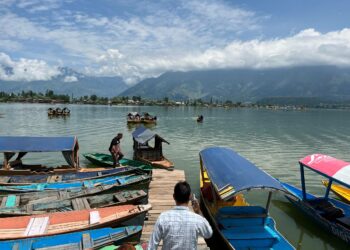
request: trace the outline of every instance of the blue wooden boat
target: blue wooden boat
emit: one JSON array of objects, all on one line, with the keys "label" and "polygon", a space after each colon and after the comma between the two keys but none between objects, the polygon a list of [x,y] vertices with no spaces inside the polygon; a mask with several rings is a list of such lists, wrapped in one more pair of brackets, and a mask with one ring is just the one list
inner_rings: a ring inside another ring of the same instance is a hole
[{"label": "blue wooden boat", "polygon": [[[1,169],[0,170],[0,175],[28,175],[40,173],[40,172],[45,173],[58,174],[70,172],[76,172],[80,170],[79,161],[79,156],[78,152],[79,148],[77,137],[41,137],[19,136],[0,136],[0,153],[4,153],[4,161]],[[63,156],[67,163],[67,165],[53,167],[37,164],[33,165],[23,164],[23,157],[29,152],[62,152]],[[17,153],[16,159],[12,160]]]},{"label": "blue wooden boat", "polygon": [[39,191],[60,190],[81,190],[85,188],[92,188],[101,185],[105,186],[109,185],[113,186],[113,190],[124,187],[141,183],[149,183],[151,179],[151,175],[147,174],[140,175],[132,174],[133,175],[119,176],[114,176],[98,179],[88,180],[79,182],[61,183],[43,183],[27,185],[15,186],[0,186],[0,192],[5,193],[35,192]]},{"label": "blue wooden boat", "polygon": [[126,242],[139,242],[141,234],[142,228],[141,226],[127,226],[129,227],[109,228],[105,228],[85,231],[44,237],[40,237],[18,240],[4,241],[0,242],[0,250],[36,250],[53,249],[57,250],[78,249],[99,249],[105,246],[112,244],[120,245]]},{"label": "blue wooden boat", "polygon": [[[200,151],[200,163],[201,205],[203,213],[207,217],[220,241],[210,242],[209,240],[209,245],[214,246],[216,250],[224,248],[241,250],[252,249],[294,249],[292,245],[277,231],[274,220],[268,214],[271,198],[273,192],[280,192],[285,193],[286,191],[278,181],[230,149],[221,147],[212,147]],[[254,190],[264,190],[268,192],[266,206],[249,206],[241,193]]]},{"label": "blue wooden boat", "polygon": [[[314,154],[305,157],[299,161],[301,178],[301,189],[286,183],[281,184],[294,196],[289,196],[287,197],[289,201],[302,211],[324,229],[343,240],[348,244],[350,244],[350,205],[329,197],[332,184],[335,183],[350,188],[350,163],[325,155],[319,154]],[[307,193],[305,181],[304,168],[309,169],[318,174],[328,179],[328,184],[324,196],[320,197]]]},{"label": "blue wooden boat", "polygon": [[141,169],[130,166],[123,166],[118,168],[98,171],[82,172],[71,173],[53,174],[48,175],[48,174],[24,175],[0,176],[0,185],[15,185],[13,186],[20,185],[28,185],[36,183],[62,183],[75,182],[96,179],[100,179],[106,177],[124,175],[132,173],[138,173],[140,174],[145,173]]}]

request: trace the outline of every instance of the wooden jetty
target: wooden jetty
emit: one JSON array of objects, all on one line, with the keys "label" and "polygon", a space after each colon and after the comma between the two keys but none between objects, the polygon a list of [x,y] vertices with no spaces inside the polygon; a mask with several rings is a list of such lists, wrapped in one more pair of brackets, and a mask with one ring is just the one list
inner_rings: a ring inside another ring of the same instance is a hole
[{"label": "wooden jetty", "polygon": [[[153,172],[152,180],[149,187],[149,202],[152,206],[152,208],[149,212],[148,216],[148,220],[145,221],[141,238],[141,241],[149,241],[150,236],[153,230],[154,225],[157,219],[161,212],[171,209],[175,204],[173,197],[173,191],[175,184],[179,181],[183,181],[186,179],[184,170],[177,170],[169,171],[161,169],[154,169]],[[198,250],[209,249],[206,244],[203,238],[198,238]]]}]

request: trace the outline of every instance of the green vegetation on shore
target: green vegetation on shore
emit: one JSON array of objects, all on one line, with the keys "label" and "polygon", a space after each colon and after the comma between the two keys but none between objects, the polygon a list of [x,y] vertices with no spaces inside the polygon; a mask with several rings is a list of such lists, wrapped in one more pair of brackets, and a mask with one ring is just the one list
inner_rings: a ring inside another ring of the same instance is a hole
[{"label": "green vegetation on shore", "polygon": [[19,93],[12,93],[0,92],[0,102],[5,102],[9,103],[13,102],[26,103],[60,103],[83,104],[110,105],[127,105],[150,106],[193,106],[214,107],[237,108],[249,107],[260,108],[294,110],[301,110],[305,108],[350,108],[350,102],[348,101],[339,102],[324,100],[320,98],[304,97],[276,97],[264,98],[255,103],[247,102],[233,102],[230,100],[215,100],[212,98],[209,100],[195,99],[191,99],[184,101],[178,101],[170,100],[167,96],[160,100],[145,99],[140,96],[135,96],[129,97],[125,96],[111,97],[113,98],[101,97],[95,95],[76,97],[65,94],[57,94],[51,90],[47,90],[45,93],[29,91],[23,91]]}]

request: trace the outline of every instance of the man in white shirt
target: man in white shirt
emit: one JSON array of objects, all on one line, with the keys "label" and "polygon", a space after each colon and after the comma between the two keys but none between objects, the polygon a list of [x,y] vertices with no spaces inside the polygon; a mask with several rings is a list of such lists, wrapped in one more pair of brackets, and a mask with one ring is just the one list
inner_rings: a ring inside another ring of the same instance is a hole
[{"label": "man in white shirt", "polygon": [[175,186],[173,195],[176,205],[174,208],[168,211],[161,213],[154,227],[154,229],[149,241],[148,250],[156,250],[161,240],[163,240],[162,250],[197,250],[197,244],[198,236],[201,236],[206,239],[210,238],[212,236],[213,232],[211,227],[206,219],[200,215],[201,213],[198,201],[193,199],[192,202],[193,209],[195,213],[191,212],[188,207],[191,196],[192,197],[190,185],[186,181],[182,182],[178,182]]}]

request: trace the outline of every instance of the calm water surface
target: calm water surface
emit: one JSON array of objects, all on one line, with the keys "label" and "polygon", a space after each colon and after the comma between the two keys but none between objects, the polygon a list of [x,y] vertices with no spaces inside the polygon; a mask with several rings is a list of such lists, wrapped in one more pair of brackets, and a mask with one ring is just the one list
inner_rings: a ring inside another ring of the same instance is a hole
[{"label": "calm water surface", "polygon": [[[350,161],[349,149],[350,145],[350,111],[340,110],[277,111],[245,109],[203,108],[185,107],[145,107],[70,105],[71,116],[67,118],[48,118],[46,110],[53,105],[29,104],[0,104],[0,135],[66,136],[71,135],[78,136],[80,147],[80,154],[87,152],[107,152],[111,138],[118,132],[124,133],[122,148],[128,158],[132,158],[132,140],[131,133],[135,128],[126,126],[126,114],[131,111],[146,112],[156,115],[159,119],[157,126],[152,128],[159,134],[169,141],[170,145],[164,145],[165,156],[174,161],[176,168],[185,170],[187,179],[198,193],[199,181],[199,167],[198,154],[201,149],[210,146],[226,146],[230,147],[272,175],[286,182],[300,186],[297,160],[311,153],[322,153]],[[270,213],[275,218],[279,231],[298,249],[350,249],[341,241],[322,230],[299,212],[281,195],[275,195]],[[26,156],[27,162],[46,163],[57,165],[63,163],[63,157],[58,154],[34,154]],[[309,191],[321,194],[324,190],[320,183],[321,178],[307,171],[307,187]],[[204,124],[196,124],[196,116],[203,113],[204,119]],[[81,165],[87,165],[88,161],[80,156]]]}]

